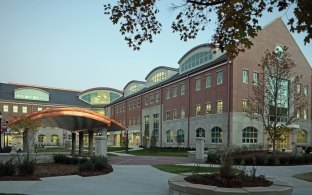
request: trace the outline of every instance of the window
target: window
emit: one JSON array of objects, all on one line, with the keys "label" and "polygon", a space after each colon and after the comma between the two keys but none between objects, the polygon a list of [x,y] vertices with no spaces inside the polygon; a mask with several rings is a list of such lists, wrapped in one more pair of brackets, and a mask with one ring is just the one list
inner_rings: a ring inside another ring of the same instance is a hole
[{"label": "window", "polygon": [[153,102],[153,95],[150,95],[150,104],[154,103]]},{"label": "window", "polygon": [[206,106],[206,115],[211,114],[211,103],[207,103]]},{"label": "window", "polygon": [[166,120],[170,120],[170,111],[167,111],[166,114]]},{"label": "window", "polygon": [[175,87],[177,86],[173,87],[173,97],[177,97],[177,87]]},{"label": "window", "polygon": [[181,87],[180,90],[181,95],[184,95],[185,93],[185,85],[182,83],[180,87]]},{"label": "window", "polygon": [[132,120],[132,125],[136,125],[136,120],[134,116]]},{"label": "window", "polygon": [[55,144],[59,144],[59,136],[55,134],[54,133],[51,137],[51,142]]},{"label": "window", "polygon": [[222,129],[218,127],[214,127],[211,132],[211,142],[214,143],[222,143]]},{"label": "window", "polygon": [[38,135],[38,142],[41,143],[46,142],[47,136],[43,134],[39,134],[41,135]]},{"label": "window", "polygon": [[9,110],[9,109],[8,105],[3,105],[3,112],[8,112]]},{"label": "window", "polygon": [[200,128],[196,129],[196,137],[205,137],[205,130],[203,128]]},{"label": "window", "polygon": [[254,85],[258,85],[259,83],[259,73],[255,72],[253,74],[253,83]]},{"label": "window", "polygon": [[296,87],[296,90],[297,94],[300,94],[301,90],[301,84],[299,82]]},{"label": "window", "polygon": [[307,120],[307,110],[305,108],[303,111],[303,119]]},{"label": "window", "polygon": [[27,113],[27,106],[23,106],[22,109],[22,113]]},{"label": "window", "polygon": [[217,113],[222,113],[223,111],[223,101],[218,101],[217,104]]},{"label": "window", "polygon": [[304,95],[307,96],[308,96],[308,85],[305,85],[304,88]]},{"label": "window", "polygon": [[145,105],[148,105],[148,98],[149,97],[145,96]]},{"label": "window", "polygon": [[248,101],[246,100],[242,100],[242,110],[243,112],[247,112],[248,108]]},{"label": "window", "polygon": [[199,82],[201,82],[200,78],[197,78],[195,81],[195,87],[196,91],[199,91],[201,88],[201,83]]},{"label": "window", "polygon": [[249,81],[249,71],[245,69],[243,69],[243,83],[248,83]]},{"label": "window", "polygon": [[173,110],[172,113],[172,117],[173,119],[177,119],[177,110]]},{"label": "window", "polygon": [[155,93],[155,103],[158,103],[159,101],[159,93]]},{"label": "window", "polygon": [[154,121],[153,122],[153,130],[152,135],[156,137],[156,140],[158,140],[159,134],[159,114],[157,113],[158,114],[154,114],[153,117]]},{"label": "window", "polygon": [[37,101],[49,101],[49,93],[45,91],[40,89],[30,88],[22,88],[18,89],[15,89],[14,94],[14,98],[17,99],[21,99]]},{"label": "window", "polygon": [[256,128],[252,127],[248,127],[244,129],[243,130],[242,139],[242,143],[253,144],[257,143],[258,130]]},{"label": "window", "polygon": [[185,118],[185,109],[183,108],[181,108],[181,114],[180,112],[181,116],[180,118],[182,119]]},{"label": "window", "polygon": [[195,108],[195,114],[196,116],[200,116],[201,112],[200,114],[201,110],[201,106],[200,105],[196,105]]},{"label": "window", "polygon": [[167,143],[173,143],[174,137],[173,131],[171,130],[167,130],[166,135],[167,139]]},{"label": "window", "polygon": [[300,119],[300,110],[297,110],[296,117],[298,119]]},{"label": "window", "polygon": [[166,90],[166,99],[170,99],[170,89],[168,87]]},{"label": "window", "polygon": [[217,71],[217,85],[219,85],[223,83],[223,71],[219,71],[218,73]]},{"label": "window", "polygon": [[211,83],[212,85],[211,79],[211,75],[207,75],[206,78],[206,88],[210,88],[212,86]]},{"label": "window", "polygon": [[308,142],[308,135],[306,131],[301,129],[300,128],[297,132],[297,145],[298,143],[305,144]]},{"label": "window", "polygon": [[17,105],[13,105],[13,111],[14,113],[18,113],[18,106]]},{"label": "window", "polygon": [[177,137],[176,137],[178,145],[179,144],[184,143],[185,139],[184,138],[184,130],[180,129],[177,131]]},{"label": "window", "polygon": [[144,117],[144,136],[149,136],[149,115],[145,116]]},{"label": "window", "polygon": [[130,118],[128,122],[128,125],[131,126],[132,124],[132,119]]}]

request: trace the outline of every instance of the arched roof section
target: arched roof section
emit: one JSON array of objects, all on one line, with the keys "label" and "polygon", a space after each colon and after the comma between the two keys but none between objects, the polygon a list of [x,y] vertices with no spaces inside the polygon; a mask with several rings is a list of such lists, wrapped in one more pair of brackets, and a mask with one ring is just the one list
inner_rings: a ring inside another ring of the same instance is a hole
[{"label": "arched roof section", "polygon": [[146,86],[149,87],[154,85],[158,83],[168,79],[174,75],[178,73],[178,69],[173,68],[169,67],[162,66],[154,68],[145,78],[146,82]]},{"label": "arched roof section", "polygon": [[[51,108],[25,115],[33,120],[39,120],[42,127],[57,127],[65,129],[72,131],[78,131],[91,129],[102,128],[106,128],[110,131],[122,130],[126,128],[116,121],[105,116],[89,110],[78,108]],[[9,122],[9,126],[19,121],[19,118]]]},{"label": "arched roof section", "polygon": [[121,97],[122,97],[123,93],[122,91],[116,89],[104,87],[100,87],[96,88],[92,88],[84,91],[80,93],[79,98],[80,99],[85,102],[91,105],[105,105],[110,103]]},{"label": "arched roof section", "polygon": [[143,89],[143,87],[144,89],[146,85],[145,85],[146,83],[142,81],[133,80],[129,82],[128,82],[124,88],[123,91],[124,89],[124,95],[125,97],[135,93]]},{"label": "arched roof section", "polygon": [[189,71],[193,69],[206,64],[215,60],[224,54],[224,52],[220,52],[222,51],[217,48],[212,49],[211,44],[202,44],[193,48],[183,55],[181,59],[178,61],[179,67],[179,73],[181,74]]},{"label": "arched roof section", "polygon": [[30,87],[24,87],[20,88],[14,89],[14,98],[17,99],[31,100],[36,101],[49,101],[49,92],[46,91],[41,89]]}]

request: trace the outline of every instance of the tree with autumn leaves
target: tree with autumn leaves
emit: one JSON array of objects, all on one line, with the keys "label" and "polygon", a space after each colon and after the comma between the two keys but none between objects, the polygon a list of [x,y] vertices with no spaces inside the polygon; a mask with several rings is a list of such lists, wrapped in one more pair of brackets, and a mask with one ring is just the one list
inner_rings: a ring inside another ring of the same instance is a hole
[{"label": "tree with autumn leaves", "polygon": [[303,92],[301,84],[301,75],[297,75],[294,69],[296,67],[296,63],[291,59],[290,55],[287,51],[287,47],[280,46],[276,50],[271,52],[267,50],[261,60],[260,66],[262,71],[259,75],[259,81],[253,85],[253,94],[249,97],[248,106],[246,110],[247,116],[252,120],[256,120],[262,123],[265,131],[268,135],[268,141],[272,143],[273,153],[276,153],[276,142],[283,139],[283,135],[291,130],[291,125],[299,119],[305,109],[307,109],[308,104],[307,95]]},{"label": "tree with autumn leaves", "polygon": [[[237,56],[239,52],[249,49],[252,45],[252,40],[262,28],[259,23],[259,19],[265,14],[275,11],[283,12],[288,15],[289,13],[288,24],[291,32],[306,33],[304,40],[305,45],[311,42],[312,36],[312,0],[181,0],[173,2],[169,9],[173,12],[177,12],[176,17],[171,26],[173,32],[178,33],[181,40],[186,41],[196,38],[199,32],[211,28],[216,24],[215,32],[212,36],[214,46],[226,51],[232,57]],[[120,31],[128,45],[138,51],[144,42],[152,42],[155,36],[161,32],[162,28],[162,24],[157,18],[160,13],[158,5],[159,0],[119,0],[104,5],[104,14],[107,15],[114,25],[120,25]]]}]

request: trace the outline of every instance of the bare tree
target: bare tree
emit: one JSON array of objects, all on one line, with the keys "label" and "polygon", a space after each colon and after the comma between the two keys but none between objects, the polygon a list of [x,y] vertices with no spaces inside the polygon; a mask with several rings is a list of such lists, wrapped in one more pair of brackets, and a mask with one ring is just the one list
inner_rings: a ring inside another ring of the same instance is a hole
[{"label": "bare tree", "polygon": [[259,75],[258,80],[254,80],[253,93],[249,98],[248,104],[248,108],[246,111],[249,118],[255,120],[262,122],[264,129],[267,133],[272,144],[273,150],[274,156],[276,152],[276,142],[282,139],[284,133],[290,130],[290,125],[300,118],[300,113],[302,113],[303,109],[307,109],[308,103],[300,84],[301,75],[296,75],[294,69],[296,65],[287,52],[287,47],[278,46],[273,53],[267,50],[259,65],[263,71]]}]

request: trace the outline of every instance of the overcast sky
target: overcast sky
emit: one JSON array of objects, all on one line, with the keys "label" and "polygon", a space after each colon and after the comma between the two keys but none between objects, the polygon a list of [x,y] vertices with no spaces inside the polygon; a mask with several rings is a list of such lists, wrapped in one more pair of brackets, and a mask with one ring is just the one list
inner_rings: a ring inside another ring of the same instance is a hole
[{"label": "overcast sky", "polygon": [[[168,7],[171,1],[161,1],[161,13],[160,18],[163,23],[163,29],[161,34],[157,36],[152,44],[144,44],[139,52],[135,51],[128,47],[119,32],[118,27],[113,25],[104,14],[103,4],[108,1],[90,0],[29,0],[25,1],[19,0],[0,0],[0,82],[5,83],[9,82],[69,89],[82,90],[97,87],[109,87],[122,90],[127,83],[132,80],[144,81],[147,74],[156,67],[163,66],[178,68],[178,60],[190,49],[197,45],[210,42],[212,31],[201,32],[196,40],[185,42],[180,41],[178,34],[172,34],[170,26],[175,15],[168,11]],[[312,45],[304,46],[303,35],[293,35],[310,64],[312,64]],[[282,13],[264,17],[260,22],[264,25],[270,23]],[[287,15],[283,15],[283,20],[287,19]]]}]

